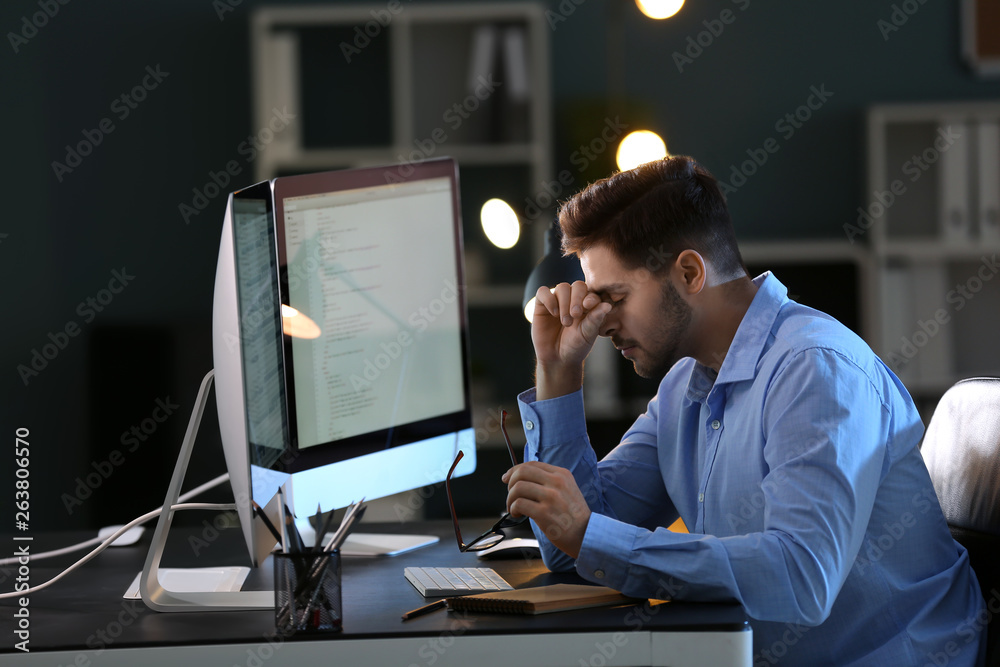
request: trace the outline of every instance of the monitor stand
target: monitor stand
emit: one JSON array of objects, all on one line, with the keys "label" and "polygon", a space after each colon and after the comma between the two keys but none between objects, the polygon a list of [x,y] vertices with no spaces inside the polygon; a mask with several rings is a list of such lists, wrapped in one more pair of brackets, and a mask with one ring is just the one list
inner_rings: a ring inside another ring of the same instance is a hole
[{"label": "monitor stand", "polygon": [[274,591],[240,591],[239,587],[246,575],[233,571],[247,568],[229,568],[161,569],[160,564],[174,513],[173,507],[178,499],[214,377],[214,370],[208,373],[202,382],[189,422],[152,540],[143,570],[139,577],[138,591],[144,603],[151,609],[162,612],[274,609]]}]

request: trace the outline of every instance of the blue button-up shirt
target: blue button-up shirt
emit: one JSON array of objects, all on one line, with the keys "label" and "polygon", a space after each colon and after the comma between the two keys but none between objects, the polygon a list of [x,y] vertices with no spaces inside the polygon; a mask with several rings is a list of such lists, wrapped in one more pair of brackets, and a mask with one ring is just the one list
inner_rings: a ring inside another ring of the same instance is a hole
[{"label": "blue button-up shirt", "polygon": [[[536,403],[533,389],[518,397],[527,440],[525,459],[545,461],[571,470],[593,512],[576,562],[553,546],[533,523],[547,566],[554,570],[575,568],[585,578],[635,596],[698,600],[736,599],[746,607],[754,634],[754,665],[876,665],[976,665],[985,621],[984,602],[964,549],[952,539],[918,449],[923,427],[906,389],[861,339],[834,319],[788,299],[785,287],[770,273],[754,279],[759,288],[718,373],[688,357],[680,361],[666,374],[648,407],[609,455],[598,463],[586,434],[582,392]],[[665,529],[680,515],[691,534]]]}]

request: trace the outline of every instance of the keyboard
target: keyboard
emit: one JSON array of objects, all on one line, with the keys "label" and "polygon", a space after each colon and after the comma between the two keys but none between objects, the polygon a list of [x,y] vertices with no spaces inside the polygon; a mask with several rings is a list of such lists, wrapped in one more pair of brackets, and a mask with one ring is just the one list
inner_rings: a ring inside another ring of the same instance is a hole
[{"label": "keyboard", "polygon": [[404,572],[406,578],[424,597],[441,596],[457,596],[495,591],[512,590],[514,588],[491,568],[485,567],[405,567]]}]

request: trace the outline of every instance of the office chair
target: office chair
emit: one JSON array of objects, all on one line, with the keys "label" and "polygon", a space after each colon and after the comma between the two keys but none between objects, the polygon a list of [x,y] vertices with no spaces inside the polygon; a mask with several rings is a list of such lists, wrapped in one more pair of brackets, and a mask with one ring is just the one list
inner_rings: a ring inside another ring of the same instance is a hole
[{"label": "office chair", "polygon": [[[943,395],[932,416],[921,446],[921,451],[942,508],[954,538],[967,549],[985,599],[995,609],[1000,602],[1000,378],[982,377],[959,381]],[[1000,619],[991,619],[987,631],[987,666],[1000,665]]]}]

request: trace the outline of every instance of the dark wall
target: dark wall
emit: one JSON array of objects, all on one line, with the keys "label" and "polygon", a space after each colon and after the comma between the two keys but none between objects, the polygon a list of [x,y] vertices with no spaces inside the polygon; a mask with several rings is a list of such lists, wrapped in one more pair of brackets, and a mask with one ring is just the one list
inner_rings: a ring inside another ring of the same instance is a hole
[{"label": "dark wall", "polygon": [[[226,0],[172,0],[164,2],[9,0],[0,8],[2,96],[4,215],[0,216],[0,262],[5,296],[0,343],[0,432],[10,443],[18,427],[30,430],[31,531],[124,521],[159,504],[201,378],[211,366],[210,332],[211,299],[224,199],[220,194],[186,223],[178,209],[230,160],[239,159],[238,147],[251,131],[248,19],[257,2],[243,0],[219,17]],[[600,0],[550,2],[557,169],[572,169],[581,183],[593,172],[577,173],[570,156],[587,134],[587,110],[606,104],[609,79],[623,88],[625,103],[666,137],[671,152],[693,154],[723,179],[771,136],[780,147],[730,199],[739,234],[745,238],[836,237],[864,201],[864,111],[870,103],[1000,98],[1000,83],[976,80],[960,61],[958,11],[954,2],[924,2],[900,29],[883,36],[877,22],[891,19],[891,0],[841,3],[690,1],[677,17],[664,22],[649,21],[623,0],[621,50],[607,48],[608,3]],[[188,487],[223,470],[210,408]],[[683,51],[726,8],[734,18],[693,61],[678,69],[672,54]],[[775,123],[807,101],[813,87],[833,93],[792,135]],[[54,173],[52,161],[67,162],[66,148],[86,135],[101,140],[70,172]],[[15,37],[46,2],[59,11],[25,40]],[[145,79],[152,88],[134,110],[114,101]],[[0,494],[14,489],[12,455],[0,458]],[[51,356],[37,375],[22,376],[19,366],[30,367],[35,350]],[[528,336],[523,319],[499,335]],[[251,167],[245,165],[233,188],[252,182]]]}]

